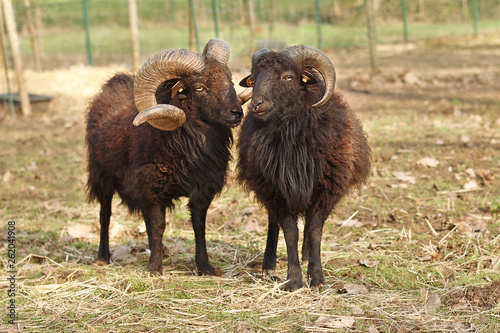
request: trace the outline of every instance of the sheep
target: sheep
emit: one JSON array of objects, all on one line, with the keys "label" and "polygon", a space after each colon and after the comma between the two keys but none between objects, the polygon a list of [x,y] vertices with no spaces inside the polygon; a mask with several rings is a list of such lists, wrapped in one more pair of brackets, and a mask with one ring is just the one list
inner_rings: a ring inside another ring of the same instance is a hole
[{"label": "sheep", "polygon": [[276,252],[280,225],[284,234],[288,257],[287,282],[284,290],[293,291],[303,286],[298,250],[298,217],[304,217],[305,225],[301,260],[308,261],[307,275],[310,287],[318,288],[325,283],[322,270],[320,249],[324,222],[340,199],[347,194],[350,188],[360,187],[365,183],[370,171],[371,151],[365,134],[360,123],[341,95],[334,91],[336,79],[335,69],[329,58],[321,51],[310,46],[298,45],[289,47],[278,53],[265,49],[258,50],[252,57],[251,75],[244,78],[239,85],[254,88],[248,114],[243,121],[237,145],[239,154],[237,165],[238,179],[248,191],[254,191],[256,199],[268,210],[268,233],[262,268],[264,274],[271,274],[276,268]]},{"label": "sheep", "polygon": [[229,45],[224,41],[212,39],[208,42],[202,55],[186,50],[166,50],[153,56],[143,64],[135,77],[130,74],[117,74],[110,79],[89,105],[87,116],[86,139],[88,150],[88,200],[100,202],[100,241],[97,258],[98,263],[110,264],[109,228],[113,195],[117,192],[132,214],[143,214],[151,253],[146,270],[155,275],[162,275],[162,239],[166,223],[165,219],[166,209],[173,209],[179,197],[187,197],[195,239],[195,263],[199,274],[215,275],[214,267],[210,264],[206,248],[205,227],[207,210],[214,196],[220,192],[224,184],[233,139],[231,129],[241,123],[243,112],[231,79],[231,73],[227,65],[229,57]]}]

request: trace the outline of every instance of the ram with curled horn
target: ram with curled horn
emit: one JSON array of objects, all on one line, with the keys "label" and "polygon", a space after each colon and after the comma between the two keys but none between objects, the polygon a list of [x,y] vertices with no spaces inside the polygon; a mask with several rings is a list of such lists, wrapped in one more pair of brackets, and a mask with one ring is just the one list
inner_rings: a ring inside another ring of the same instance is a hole
[{"label": "ram with curled horn", "polygon": [[321,262],[321,241],[324,223],[333,208],[352,187],[360,187],[367,179],[370,169],[371,150],[367,142],[367,138],[357,118],[339,93],[335,91],[336,73],[331,60],[321,51],[310,46],[296,45],[278,52],[262,49],[253,54],[251,74],[241,81],[240,85],[253,88],[249,112],[243,122],[238,142],[239,159],[237,165],[239,179],[268,210],[268,234],[262,268],[265,273],[272,274],[276,266],[278,235],[281,226],[285,237],[288,259],[288,266],[286,290],[293,291],[303,286],[302,275],[298,253],[298,217],[304,217],[305,222],[302,252],[302,261],[308,261],[307,277],[310,287],[317,287],[325,283]]},{"label": "ram with curled horn", "polygon": [[100,202],[100,243],[97,257],[99,262],[110,263],[109,238],[108,234],[113,196],[117,192],[130,212],[143,214],[151,253],[147,268],[152,273],[161,275],[163,254],[162,239],[166,223],[165,218],[166,209],[173,209],[176,199],[187,196],[195,238],[195,261],[199,273],[213,275],[215,271],[209,260],[206,247],[205,228],[207,210],[214,196],[220,192],[224,184],[233,139],[231,129],[239,124],[243,116],[241,105],[231,80],[231,73],[227,65],[229,57],[229,45],[222,40],[209,40],[202,55],[186,50],[171,49],[158,53],[145,62],[136,75],[118,74],[111,78],[89,105],[87,116],[88,171],[89,175],[87,186],[89,200]]}]

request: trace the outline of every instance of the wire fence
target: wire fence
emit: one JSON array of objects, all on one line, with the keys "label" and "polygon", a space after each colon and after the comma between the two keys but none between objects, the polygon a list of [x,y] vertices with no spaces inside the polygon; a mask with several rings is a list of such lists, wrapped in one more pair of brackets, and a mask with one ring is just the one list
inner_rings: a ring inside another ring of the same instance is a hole
[{"label": "wire fence", "polygon": [[[280,49],[286,45],[305,44],[327,49],[342,47],[365,47],[367,42],[363,4],[361,0],[158,0],[139,0],[137,4],[141,62],[155,53],[168,48],[193,48],[189,26],[195,23],[199,44],[204,45],[208,39],[216,37],[224,39],[231,45],[232,61],[244,62],[252,52],[261,47]],[[24,0],[18,0],[13,2],[25,67],[35,67],[33,52],[33,38],[39,51],[42,70],[78,64],[108,65],[112,63],[132,64],[132,47],[130,30],[128,1],[120,0],[31,0],[31,10],[27,10]],[[374,0],[377,11],[377,43],[392,43],[496,31],[500,31],[500,0]],[[34,38],[29,28],[30,20],[35,28]],[[194,17],[189,6],[190,1],[193,5]]]}]

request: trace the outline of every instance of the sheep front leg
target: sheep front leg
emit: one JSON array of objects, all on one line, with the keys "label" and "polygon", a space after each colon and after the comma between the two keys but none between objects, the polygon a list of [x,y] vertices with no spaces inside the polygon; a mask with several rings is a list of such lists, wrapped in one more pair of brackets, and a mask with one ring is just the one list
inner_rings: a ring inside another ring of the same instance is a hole
[{"label": "sheep front leg", "polygon": [[288,281],[284,290],[292,292],[302,287],[302,273],[299,260],[298,251],[298,234],[297,217],[292,215],[286,215],[280,222],[282,227],[285,239],[287,250],[288,260],[287,279]]},{"label": "sheep front leg", "polygon": [[321,247],[322,231],[324,223],[330,211],[319,210],[320,205],[316,205],[307,212],[305,220],[304,240],[304,244],[308,244],[309,259],[307,275],[310,280],[310,287],[318,287],[321,285],[326,284],[322,270],[321,257]]},{"label": "sheep front leg", "polygon": [[112,196],[105,196],[100,199],[100,235],[100,241],[99,245],[97,263],[109,264],[111,255],[110,256],[109,241],[109,227],[111,214],[112,200]]},{"label": "sheep front leg", "polygon": [[195,260],[197,268],[199,274],[204,275],[215,275],[215,268],[210,264],[207,251],[206,242],[206,235],[205,231],[206,225],[206,217],[208,208],[211,202],[211,199],[191,197],[188,206],[191,213],[191,219],[195,237]]},{"label": "sheep front leg", "polygon": [[164,231],[166,226],[165,217],[165,209],[158,206],[153,206],[146,209],[142,209],[142,211],[146,226],[151,254],[149,260],[147,270],[154,275],[162,275],[163,247],[162,242]]},{"label": "sheep front leg", "polygon": [[267,240],[262,267],[263,273],[271,275],[274,271],[276,267],[277,255],[276,255],[279,233],[279,229],[278,218],[273,210],[269,210],[268,213],[268,231]]}]

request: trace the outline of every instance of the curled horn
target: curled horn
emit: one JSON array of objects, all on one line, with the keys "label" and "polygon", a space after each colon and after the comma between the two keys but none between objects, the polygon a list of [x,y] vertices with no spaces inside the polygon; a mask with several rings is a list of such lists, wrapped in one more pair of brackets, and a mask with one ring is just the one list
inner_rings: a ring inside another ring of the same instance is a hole
[{"label": "curled horn", "polygon": [[143,111],[138,113],[133,122],[133,126],[138,126],[143,123],[147,122],[154,127],[166,131],[171,131],[176,129],[180,127],[186,121],[186,116],[182,109],[172,105],[165,104],[161,104],[148,108]]},{"label": "curled horn", "polygon": [[248,88],[246,89],[240,93],[239,92],[238,96],[237,96],[241,104],[242,105],[246,103],[246,102],[252,98],[253,92],[253,88]]},{"label": "curled horn", "polygon": [[227,65],[230,55],[230,49],[229,44],[222,40],[218,39],[210,39],[206,45],[203,52],[203,58],[211,58],[215,60],[224,65]]},{"label": "curled horn", "polygon": [[134,82],[134,93],[135,103],[139,113],[134,121],[135,127],[146,121],[156,128],[167,131],[170,131],[182,126],[186,118],[182,109],[166,104],[157,104],[155,94],[158,87],[161,83],[172,79],[190,75],[203,69],[204,65],[203,57],[191,51],[183,49],[179,50],[167,50],[159,53],[153,56],[144,63],[138,72]]},{"label": "curled horn", "polygon": [[333,93],[336,82],[336,74],[334,66],[328,56],[327,56],[320,50],[313,47],[301,45],[291,46],[280,52],[291,58],[294,62],[303,66],[304,67],[312,67],[319,71],[325,80],[326,88],[323,97],[316,103],[312,107],[318,107],[326,103]]}]

